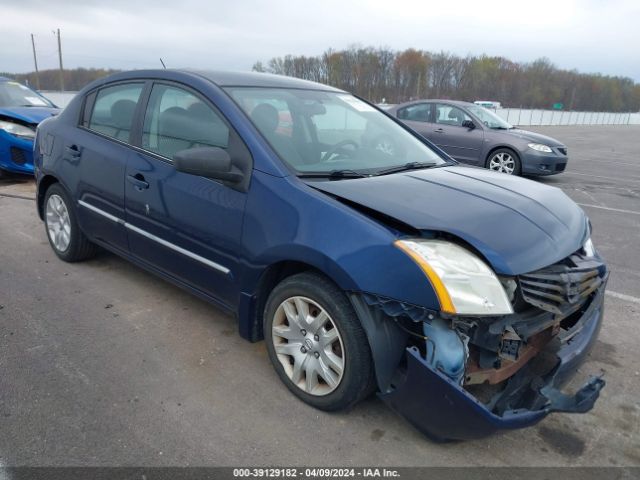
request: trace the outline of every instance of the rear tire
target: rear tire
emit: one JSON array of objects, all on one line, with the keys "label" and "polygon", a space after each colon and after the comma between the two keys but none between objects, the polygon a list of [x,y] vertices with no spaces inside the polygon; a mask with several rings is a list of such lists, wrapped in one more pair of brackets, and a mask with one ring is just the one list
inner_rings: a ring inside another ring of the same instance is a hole
[{"label": "rear tire", "polygon": [[516,152],[508,148],[500,148],[490,153],[484,166],[490,170],[511,175],[521,175],[521,162]]},{"label": "rear tire", "polygon": [[275,287],[267,300],[264,312],[264,334],[269,357],[279,377],[292,393],[309,405],[325,411],[333,411],[349,408],[372,393],[375,388],[373,363],[367,337],[345,293],[324,276],[316,273],[304,272],[287,278]]},{"label": "rear tire", "polygon": [[68,194],[59,183],[54,183],[46,191],[44,202],[44,221],[48,240],[55,254],[62,260],[68,262],[78,262],[94,256],[97,250],[97,246],[89,241],[79,227],[75,210]]}]

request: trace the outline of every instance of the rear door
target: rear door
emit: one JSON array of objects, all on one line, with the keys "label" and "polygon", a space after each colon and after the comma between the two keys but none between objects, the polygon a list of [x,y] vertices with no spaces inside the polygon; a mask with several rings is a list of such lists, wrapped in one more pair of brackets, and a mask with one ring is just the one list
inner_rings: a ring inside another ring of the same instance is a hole
[{"label": "rear door", "polygon": [[462,126],[463,121],[473,121],[470,116],[461,109],[453,105],[441,103],[436,103],[434,111],[435,117],[435,125],[433,125],[432,135],[428,138],[446,152],[457,160],[471,164],[480,164],[480,154],[482,147],[484,136],[482,128],[476,125],[476,128],[472,129]]},{"label": "rear door", "polygon": [[433,119],[433,104],[427,103],[418,103],[399,109],[396,116],[404,123],[417,132],[426,138],[431,139],[434,130]]},{"label": "rear door", "polygon": [[124,225],[125,212],[124,197],[124,181],[126,164],[133,150],[130,146],[133,120],[141,98],[144,82],[127,82],[108,85],[88,94],[85,100],[83,114],[79,129],[75,130],[73,136],[65,142],[63,156],[69,170],[78,175],[77,183],[78,213],[80,224],[92,237],[116,249],[124,251],[128,251],[127,238]]},{"label": "rear door", "polygon": [[151,89],[139,121],[141,127],[139,151],[128,158],[125,177],[126,219],[131,253],[152,266],[229,305],[237,301],[235,282],[237,278],[239,249],[246,193],[231,188],[218,181],[177,171],[172,163],[173,155],[179,151],[191,148],[213,146],[228,149],[233,145],[234,152],[243,147],[248,152],[235,132],[215,107],[197,92],[175,84],[156,82]]}]

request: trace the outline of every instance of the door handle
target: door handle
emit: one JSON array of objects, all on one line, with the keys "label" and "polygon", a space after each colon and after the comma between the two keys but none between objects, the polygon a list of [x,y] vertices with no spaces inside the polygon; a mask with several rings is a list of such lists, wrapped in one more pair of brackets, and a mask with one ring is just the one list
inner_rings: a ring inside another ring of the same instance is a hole
[{"label": "door handle", "polygon": [[145,179],[143,175],[139,173],[138,173],[134,175],[127,175],[127,181],[129,181],[129,183],[133,184],[135,188],[139,191],[150,188],[149,187],[149,183],[145,181]]},{"label": "door handle", "polygon": [[73,144],[74,145],[68,145],[64,148],[66,156],[71,159],[79,159],[81,156],[81,151],[79,147],[77,145]]},{"label": "door handle", "polygon": [[444,130],[441,128],[437,128],[439,129],[435,129],[434,132],[435,133],[444,133]]}]

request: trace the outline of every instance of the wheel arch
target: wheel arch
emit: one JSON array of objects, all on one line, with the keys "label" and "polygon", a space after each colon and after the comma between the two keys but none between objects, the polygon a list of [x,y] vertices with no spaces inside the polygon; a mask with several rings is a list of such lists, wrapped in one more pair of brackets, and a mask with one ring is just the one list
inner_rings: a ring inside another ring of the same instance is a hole
[{"label": "wheel arch", "polygon": [[521,160],[521,156],[517,148],[516,149],[513,145],[505,144],[501,144],[491,147],[491,148],[487,153],[484,158],[485,166],[487,166],[487,163],[491,155],[496,151],[502,149],[506,149],[511,151],[516,155],[519,160]]},{"label": "wheel arch", "polygon": [[50,186],[56,183],[61,183],[55,176],[47,174],[38,183],[36,199],[38,215],[41,220],[44,220],[44,201],[46,193]]},{"label": "wheel arch", "polygon": [[250,293],[242,292],[238,312],[239,331],[241,336],[250,341],[255,342],[263,339],[263,313],[268,297],[275,287],[285,279],[293,275],[304,272],[314,272],[323,276],[335,284],[340,288],[344,289],[344,282],[339,281],[325,269],[308,262],[294,259],[284,259],[272,263],[263,269]]}]

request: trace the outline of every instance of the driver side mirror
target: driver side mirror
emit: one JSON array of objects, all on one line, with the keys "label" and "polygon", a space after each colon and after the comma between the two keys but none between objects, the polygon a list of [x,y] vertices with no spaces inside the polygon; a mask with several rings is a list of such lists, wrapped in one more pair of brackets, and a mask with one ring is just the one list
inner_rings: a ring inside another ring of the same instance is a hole
[{"label": "driver side mirror", "polygon": [[241,170],[233,164],[231,157],[226,150],[218,147],[200,147],[183,150],[178,152],[173,157],[174,165],[177,171],[209,178],[222,180],[232,183],[237,183],[241,182],[244,176]]},{"label": "driver side mirror", "polygon": [[470,130],[472,130],[476,128],[476,127],[473,121],[469,120],[464,120],[462,123],[462,127],[464,127]]}]

